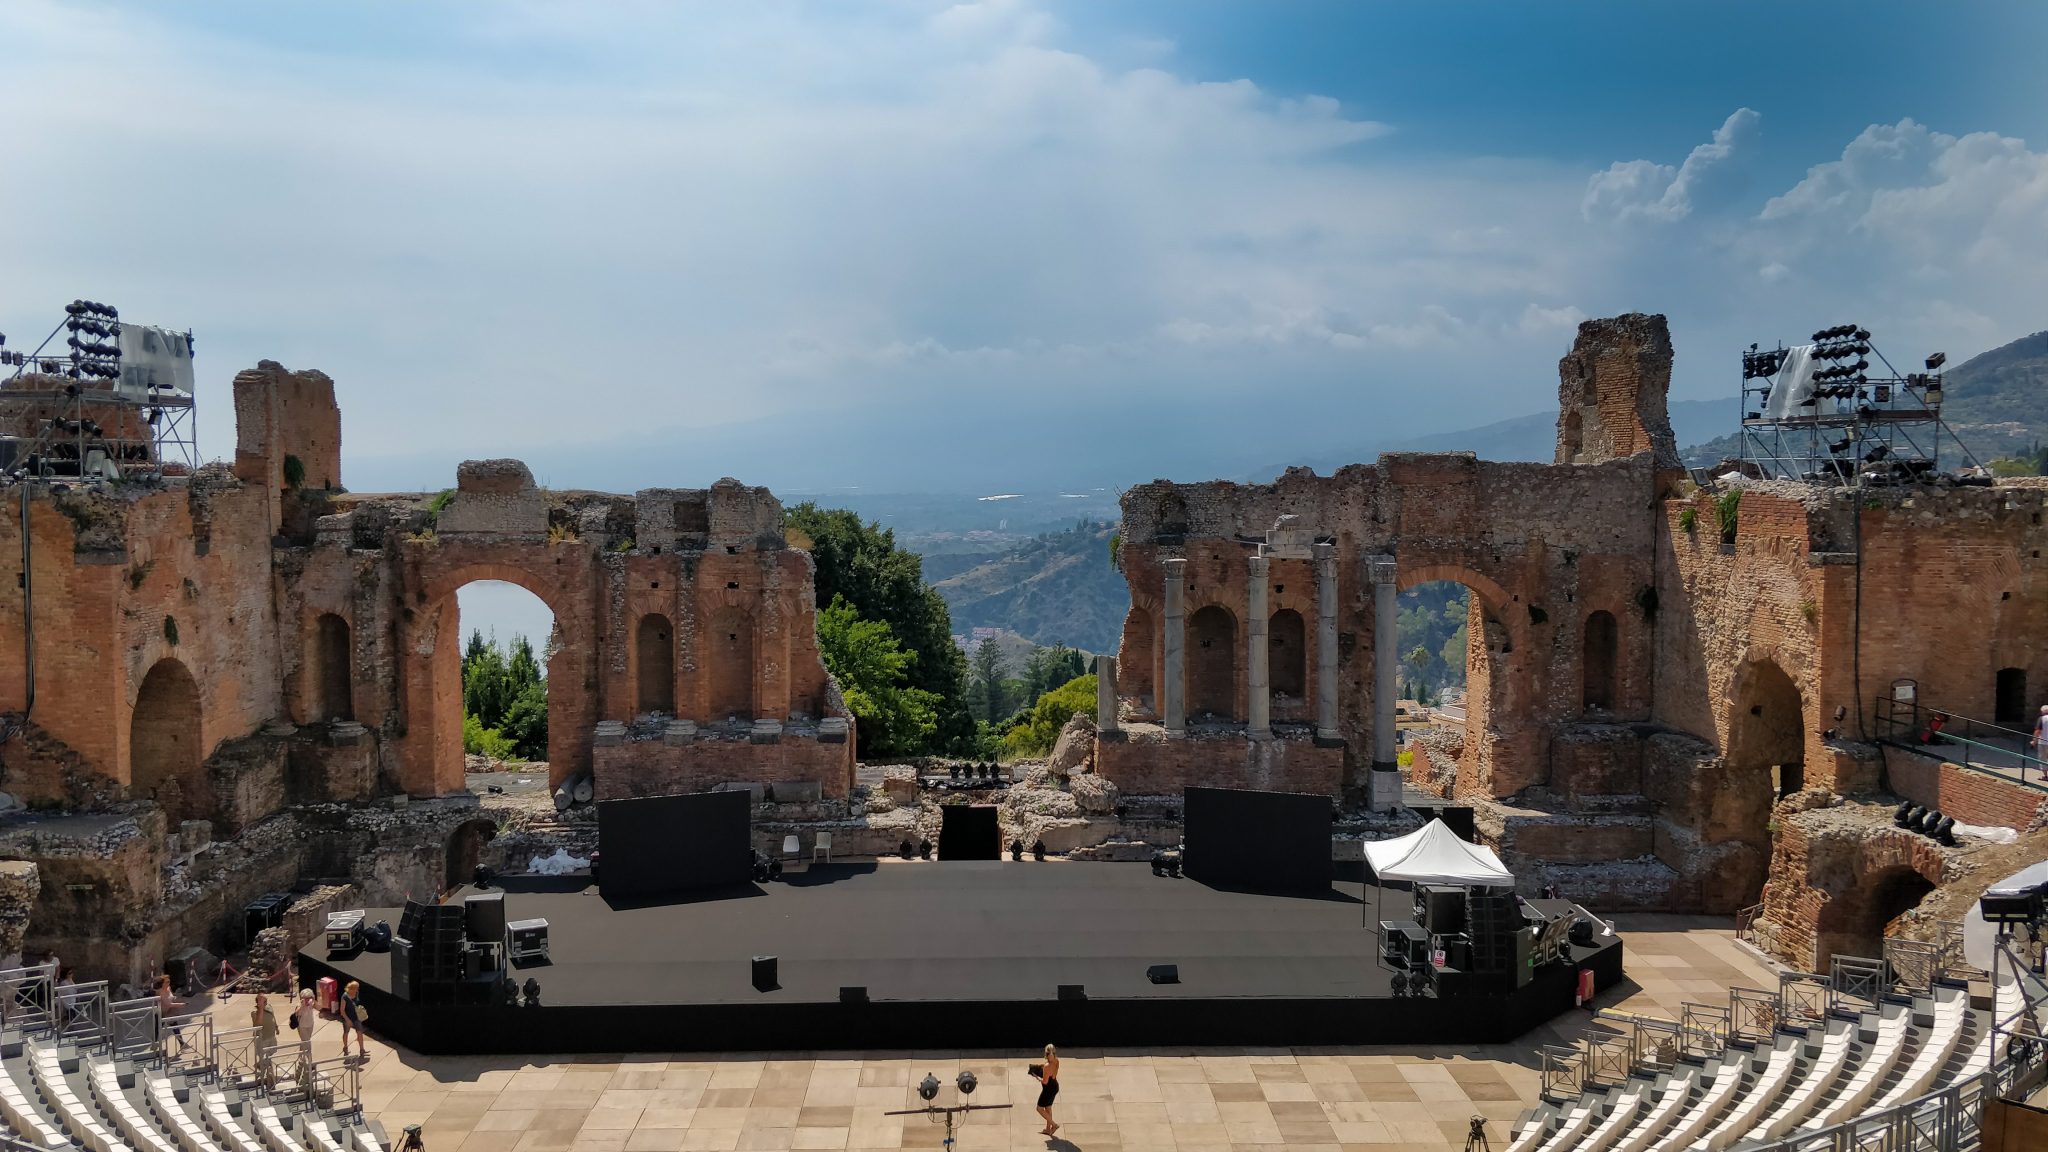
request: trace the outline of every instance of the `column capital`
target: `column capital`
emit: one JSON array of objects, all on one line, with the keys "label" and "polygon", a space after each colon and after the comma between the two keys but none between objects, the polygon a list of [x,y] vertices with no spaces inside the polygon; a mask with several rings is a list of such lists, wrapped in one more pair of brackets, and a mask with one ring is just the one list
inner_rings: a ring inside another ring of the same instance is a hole
[{"label": "column capital", "polygon": [[1267,576],[1270,565],[1268,557],[1260,554],[1253,554],[1246,559],[1250,575],[1256,578],[1263,578]]},{"label": "column capital", "polygon": [[1311,546],[1311,554],[1316,563],[1322,563],[1336,560],[1337,548],[1334,543],[1316,543]]},{"label": "column capital", "polygon": [[1397,582],[1397,558],[1391,554],[1365,556],[1364,561],[1369,581],[1374,584],[1393,584]]}]

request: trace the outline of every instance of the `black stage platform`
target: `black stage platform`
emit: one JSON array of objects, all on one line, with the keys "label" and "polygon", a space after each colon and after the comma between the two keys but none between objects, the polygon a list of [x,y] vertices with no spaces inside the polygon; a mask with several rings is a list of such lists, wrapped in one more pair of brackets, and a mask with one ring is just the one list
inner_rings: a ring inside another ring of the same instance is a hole
[{"label": "black stage platform", "polygon": [[[1539,970],[1530,986],[1508,994],[1397,998],[1379,961],[1368,886],[1353,878],[1315,896],[1256,894],[1155,876],[1145,864],[956,861],[822,865],[775,882],[656,902],[608,902],[586,878],[505,878],[507,919],[547,918],[553,963],[513,970],[540,983],[542,1007],[416,1003],[392,996],[389,954],[367,953],[330,960],[320,939],[299,956],[301,981],[360,979],[372,1032],[426,1054],[864,1049],[1065,1045],[1097,1046],[1483,1043],[1508,1041],[1572,1007],[1577,967],[1591,967],[1601,989],[1621,979],[1621,943],[1574,949],[1575,963]],[[757,954],[779,957],[779,989],[763,993],[751,987],[749,959]],[[1180,984],[1152,984],[1147,967],[1177,964]],[[841,1003],[842,986],[865,986],[870,1003]],[[1388,889],[1386,911],[1407,908],[1409,893]],[[1085,1000],[1061,1000],[1060,985],[1083,985]],[[399,922],[397,909],[372,910],[367,919]]]}]

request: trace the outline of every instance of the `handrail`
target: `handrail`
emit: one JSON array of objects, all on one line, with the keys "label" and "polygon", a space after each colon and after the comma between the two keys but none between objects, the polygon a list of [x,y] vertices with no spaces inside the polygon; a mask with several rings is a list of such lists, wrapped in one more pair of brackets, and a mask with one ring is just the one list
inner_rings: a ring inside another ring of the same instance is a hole
[{"label": "handrail", "polygon": [[[1966,717],[1941,709],[1879,696],[1874,711],[1879,741],[1921,754],[1939,757],[1944,761],[2038,791],[2048,791],[2048,761],[2031,753],[2032,734]],[[1961,748],[1961,758],[1953,758],[1936,749]],[[1932,723],[1939,716],[1941,724]]]}]

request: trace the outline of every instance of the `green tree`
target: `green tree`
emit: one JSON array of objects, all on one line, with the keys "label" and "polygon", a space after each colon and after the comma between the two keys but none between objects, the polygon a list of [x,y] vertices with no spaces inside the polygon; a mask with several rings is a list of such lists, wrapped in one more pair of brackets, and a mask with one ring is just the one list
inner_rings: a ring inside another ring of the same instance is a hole
[{"label": "green tree", "polygon": [[1022,679],[1023,691],[1016,699],[1034,701],[1043,694],[1087,672],[1085,659],[1079,651],[1060,644],[1051,646],[1035,649],[1027,659],[1025,673]]},{"label": "green tree", "polygon": [[844,596],[837,596],[818,616],[817,635],[824,662],[837,680],[850,710],[856,716],[859,751],[862,755],[895,756],[914,754],[926,748],[936,727],[935,694],[909,685],[909,672],[915,662],[915,654],[903,649],[884,622],[862,619]]},{"label": "green tree", "polygon": [[479,632],[472,632],[461,666],[465,751],[501,758],[541,759],[547,755],[547,694],[545,678],[528,639],[516,636],[508,650],[493,638],[487,641]]},{"label": "green tree", "polygon": [[1062,728],[1076,713],[1096,718],[1097,678],[1092,674],[1077,677],[1038,697],[1036,701],[1002,737],[1002,749],[1005,754],[1022,757],[1041,756],[1051,751]]},{"label": "green tree", "polygon": [[921,558],[897,548],[892,533],[845,510],[828,510],[808,501],[787,511],[786,524],[809,538],[818,603],[828,606],[842,595],[862,620],[879,621],[914,659],[906,671],[907,686],[931,693],[935,726],[920,751],[974,753],[979,746],[976,726],[968,706],[966,659],[951,639],[952,621],[944,600],[923,581]]},{"label": "green tree", "polygon": [[1001,651],[993,637],[984,640],[974,653],[969,684],[969,698],[979,709],[983,720],[991,724],[1006,715],[1005,700],[1006,667]]}]

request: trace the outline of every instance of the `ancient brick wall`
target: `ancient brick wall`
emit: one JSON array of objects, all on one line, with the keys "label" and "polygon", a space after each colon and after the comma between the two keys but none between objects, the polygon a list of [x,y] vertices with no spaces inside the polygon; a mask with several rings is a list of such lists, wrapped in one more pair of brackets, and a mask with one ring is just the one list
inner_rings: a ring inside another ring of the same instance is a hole
[{"label": "ancient brick wall", "polygon": [[1147,726],[1128,729],[1125,739],[1100,741],[1095,748],[1095,771],[1125,795],[1174,795],[1191,786],[1253,789],[1337,795],[1343,784],[1344,758],[1342,749],[1320,747],[1306,738],[1253,741],[1229,737],[1166,740],[1163,729]]},{"label": "ancient brick wall", "polygon": [[749,736],[735,732],[700,731],[689,743],[679,746],[665,743],[663,739],[630,739],[594,749],[593,764],[597,799],[602,800],[642,796],[673,795],[707,791],[726,784],[817,783],[821,797],[843,800],[850,794],[854,771],[854,749],[851,740],[824,743],[813,733],[784,732],[770,743],[757,743]]},{"label": "ancient brick wall", "polygon": [[1557,464],[1591,463],[1649,453],[1661,470],[1676,470],[1680,465],[1666,405],[1673,355],[1666,319],[1660,315],[1628,314],[1582,322],[1573,349],[1560,362],[1558,445],[1555,460]]},{"label": "ancient brick wall", "polygon": [[1951,816],[1959,823],[1995,827],[2010,827],[2024,833],[2048,816],[2048,793],[1929,756],[1887,747],[1883,754],[1890,791],[1902,798]]}]

